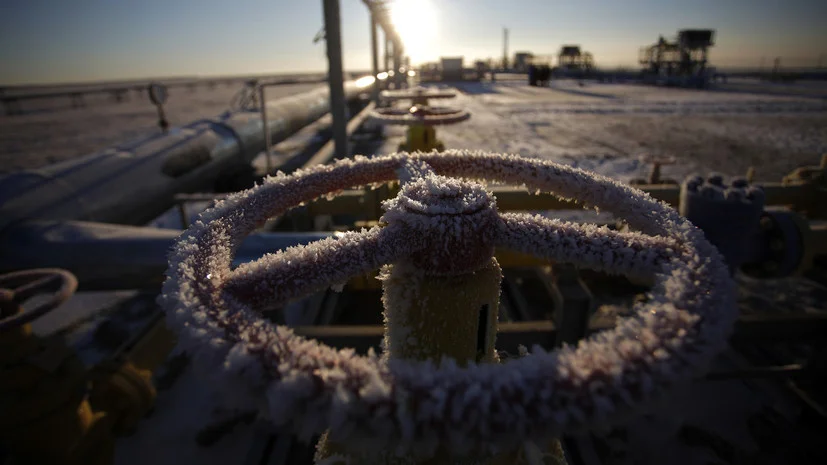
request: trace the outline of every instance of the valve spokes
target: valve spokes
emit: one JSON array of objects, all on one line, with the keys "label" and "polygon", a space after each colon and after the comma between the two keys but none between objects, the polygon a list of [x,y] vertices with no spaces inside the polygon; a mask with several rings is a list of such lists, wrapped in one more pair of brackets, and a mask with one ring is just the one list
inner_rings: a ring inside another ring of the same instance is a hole
[{"label": "valve spokes", "polygon": [[227,277],[222,288],[233,297],[247,303],[254,308],[278,306],[334,284],[344,283],[354,276],[370,272],[385,264],[395,262],[414,252],[418,245],[414,242],[405,240],[399,228],[385,228],[375,227],[367,231],[345,233],[304,246],[298,246],[267,255],[256,261],[242,264]]}]

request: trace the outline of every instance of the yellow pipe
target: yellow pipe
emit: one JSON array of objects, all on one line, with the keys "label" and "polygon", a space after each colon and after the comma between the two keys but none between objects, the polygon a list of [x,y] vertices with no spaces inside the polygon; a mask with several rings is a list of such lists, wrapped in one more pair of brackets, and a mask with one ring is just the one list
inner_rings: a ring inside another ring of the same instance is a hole
[{"label": "yellow pipe", "polygon": [[499,306],[499,290],[502,274],[496,259],[492,258],[488,265],[477,271],[456,276],[429,276],[416,269],[403,264],[394,266],[383,276],[383,302],[385,309],[385,344],[391,358],[438,361],[445,357],[454,358],[461,366],[470,361],[481,362],[492,362],[496,360],[494,346],[497,327],[497,310]]},{"label": "yellow pipe", "polygon": [[72,350],[56,340],[44,340],[33,334],[29,323],[0,333],[0,354],[4,354],[0,375],[0,438],[12,456],[20,463],[67,465],[99,465],[111,463],[114,441],[110,433],[109,421],[105,413],[93,413],[85,393],[88,382],[84,366]]},{"label": "yellow pipe", "polygon": [[[385,328],[384,336],[388,358],[439,361],[446,357],[453,358],[460,366],[470,362],[493,362],[497,360],[495,345],[500,283],[503,273],[494,258],[480,270],[456,276],[429,276],[411,265],[404,263],[387,267],[382,275]],[[410,457],[397,457],[390,451],[381,451],[352,453],[342,444],[329,440],[326,433],[319,441],[315,461],[320,461],[335,456],[350,457],[350,463],[377,465],[424,463],[432,464],[465,463],[452,460],[448,451],[438,450],[436,456],[415,460]],[[468,460],[467,464],[480,463],[476,460]]]},{"label": "yellow pipe", "polygon": [[[500,288],[503,273],[496,258],[492,258],[487,265],[476,271],[455,276],[431,276],[406,263],[387,267],[381,276],[385,311],[384,339],[388,358],[439,361],[446,357],[454,359],[461,367],[472,361],[476,363],[494,363],[499,361],[495,348]],[[328,459],[330,465],[344,464],[346,459],[351,463],[375,465],[425,464],[432,465],[463,464],[513,465],[526,463],[527,459],[522,449],[487,457],[455,458],[446,449],[438,449],[435,455],[428,457],[397,457],[391,452],[378,450],[369,453],[348,451],[346,445],[334,442],[325,433],[319,441],[315,458],[317,462]],[[553,439],[547,443],[544,452],[558,464],[565,464],[559,440]],[[331,457],[343,457],[339,462]]]}]

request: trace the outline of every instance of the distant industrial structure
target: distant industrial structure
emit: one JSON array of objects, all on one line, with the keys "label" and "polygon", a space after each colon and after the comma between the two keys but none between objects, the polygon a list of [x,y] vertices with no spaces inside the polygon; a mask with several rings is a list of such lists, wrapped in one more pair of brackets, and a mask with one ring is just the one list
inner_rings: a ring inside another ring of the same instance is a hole
[{"label": "distant industrial structure", "polygon": [[516,52],[514,57],[513,68],[515,71],[522,72],[526,72],[531,61],[534,56],[532,52]]},{"label": "distant industrial structure", "polygon": [[668,85],[674,85],[696,87],[706,87],[715,70],[708,67],[708,48],[714,45],[714,30],[702,29],[687,29],[678,31],[677,38],[673,41],[667,41],[662,35],[656,43],[640,50],[639,62],[643,67],[643,78],[645,82]]},{"label": "distant industrial structure", "polygon": [[563,45],[558,54],[558,71],[565,75],[576,74],[581,75],[592,70],[594,66],[594,62],[592,54],[581,50],[579,45]]},{"label": "distant industrial structure", "polygon": [[463,78],[463,57],[442,57],[441,62],[442,80],[447,81],[461,81]]},{"label": "distant industrial structure", "polygon": [[526,70],[528,74],[528,84],[531,86],[548,86],[551,79],[554,58],[553,55],[531,55],[527,60],[527,65]]},{"label": "distant industrial structure", "polygon": [[[827,72],[820,69],[781,69],[780,59],[776,59],[773,66],[768,69],[731,71],[724,74],[709,65],[709,49],[714,45],[715,31],[710,29],[680,29],[672,40],[661,35],[656,43],[640,48],[638,60],[641,68],[598,69],[593,55],[578,44],[563,44],[555,54],[540,54],[526,50],[517,51],[509,56],[509,29],[502,28],[502,57],[495,57],[484,60],[469,60],[467,67],[448,57],[442,61],[417,65],[419,82],[441,82],[484,79],[489,76],[496,80],[495,73],[524,73],[528,75],[528,84],[532,86],[546,86],[551,79],[572,78],[580,80],[593,79],[603,82],[642,82],[647,84],[703,88],[716,80],[726,81],[730,77],[758,78],[779,81],[791,81],[797,79],[827,79]],[[825,61],[825,57],[819,57],[819,64]]]}]

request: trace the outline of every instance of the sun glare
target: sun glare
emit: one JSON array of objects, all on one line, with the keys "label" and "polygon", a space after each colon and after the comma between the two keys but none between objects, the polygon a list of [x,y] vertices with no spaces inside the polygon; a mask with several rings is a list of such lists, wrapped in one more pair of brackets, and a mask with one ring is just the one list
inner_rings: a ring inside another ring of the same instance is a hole
[{"label": "sun glare", "polygon": [[406,54],[411,57],[412,63],[419,62],[427,58],[433,48],[436,41],[435,35],[437,30],[437,15],[431,0],[395,0],[390,5],[390,11],[391,19],[404,44]]}]

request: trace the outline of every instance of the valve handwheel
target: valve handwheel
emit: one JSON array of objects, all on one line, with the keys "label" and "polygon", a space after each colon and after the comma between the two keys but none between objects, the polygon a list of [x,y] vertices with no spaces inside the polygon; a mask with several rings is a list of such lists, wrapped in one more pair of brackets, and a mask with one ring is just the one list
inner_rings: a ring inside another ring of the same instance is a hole
[{"label": "valve handwheel", "polygon": [[[735,287],[719,254],[698,229],[671,208],[636,189],[586,171],[536,159],[466,151],[449,151],[352,159],[268,179],[262,185],[234,195],[207,211],[180,239],[172,255],[161,301],[187,349],[195,351],[206,368],[249,390],[246,394],[267,398],[269,419],[307,436],[328,430],[332,440],[409,451],[443,446],[453,450],[501,451],[530,439],[538,440],[615,421],[671,386],[698,373],[724,345],[736,316]],[[548,353],[536,348],[527,356],[501,364],[440,364],[355,356],[352,350],[335,350],[263,320],[257,310],[274,306],[391,263],[406,261],[441,276],[472,269],[491,257],[495,246],[617,274],[642,276],[655,282],[647,301],[636,304],[636,314],[576,345]],[[386,202],[382,226],[287,249],[232,269],[233,254],[243,239],[264,221],[304,202],[348,188],[395,180],[399,172],[403,185],[398,197]],[[591,225],[581,225],[524,214],[498,214],[494,197],[481,184],[448,176],[522,184],[532,191],[548,191],[621,216],[638,232],[619,232]]]},{"label": "valve handwheel", "polygon": [[[60,269],[34,269],[0,275],[0,331],[21,326],[37,319],[60,305],[73,295],[77,287],[77,280],[70,272]],[[24,312],[18,312],[23,303],[35,296],[48,293],[52,295],[49,299]]]},{"label": "valve handwheel", "polygon": [[420,105],[415,105],[409,108],[378,108],[372,111],[371,118],[375,121],[385,124],[434,126],[435,125],[445,125],[452,124],[464,121],[470,118],[470,113],[465,110],[446,107],[439,107]]},{"label": "valve handwheel", "polygon": [[444,89],[437,89],[418,86],[410,89],[396,90],[390,90],[383,91],[380,95],[383,100],[391,101],[406,100],[410,99],[415,104],[420,104],[427,105],[429,99],[444,99],[457,97],[455,91]]}]

